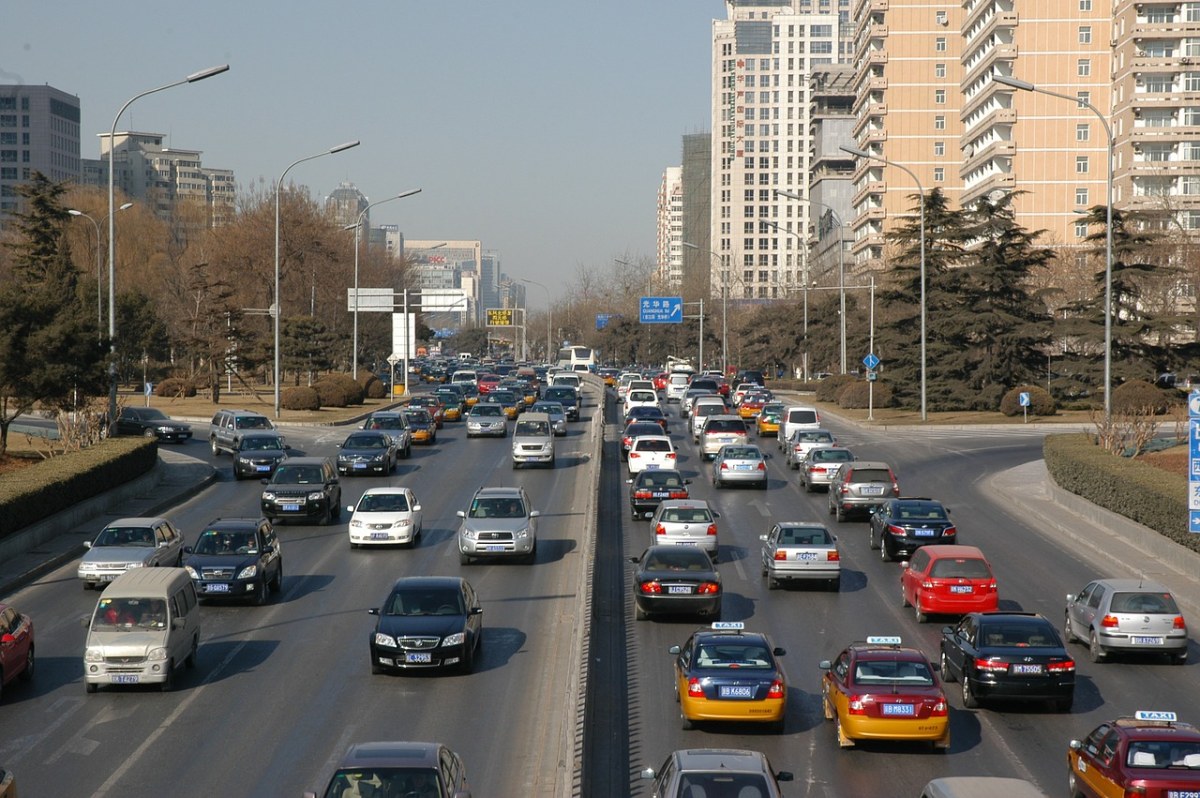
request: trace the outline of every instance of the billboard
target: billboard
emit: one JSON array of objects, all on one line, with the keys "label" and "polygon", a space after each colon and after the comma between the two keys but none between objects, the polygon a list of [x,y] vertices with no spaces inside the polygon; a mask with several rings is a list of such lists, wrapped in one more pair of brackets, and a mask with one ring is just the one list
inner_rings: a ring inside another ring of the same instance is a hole
[{"label": "billboard", "polygon": [[501,326],[507,327],[515,324],[513,308],[490,308],[486,310],[486,325],[490,327]]}]

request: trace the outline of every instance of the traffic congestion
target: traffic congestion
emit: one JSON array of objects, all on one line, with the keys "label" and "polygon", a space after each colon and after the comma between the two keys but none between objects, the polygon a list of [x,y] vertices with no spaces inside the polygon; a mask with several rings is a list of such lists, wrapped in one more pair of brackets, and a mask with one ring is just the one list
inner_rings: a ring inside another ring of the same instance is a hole
[{"label": "traffic congestion", "polygon": [[[188,794],[188,783],[228,795],[555,795],[752,796],[917,795],[945,777],[1021,779],[1047,795],[1200,795],[1200,733],[1186,723],[1200,716],[1189,673],[1187,624],[1167,578],[1061,546],[991,490],[987,475],[1041,456],[1037,434],[865,430],[822,414],[798,395],[774,395],[759,383],[679,370],[590,374],[501,363],[464,363],[393,411],[376,413],[350,428],[247,429],[241,436],[196,424],[183,450],[211,461],[221,476],[213,486],[154,519],[123,518],[101,527],[88,556],[1,600],[0,765],[16,774],[22,795]],[[271,444],[259,463],[242,439]]]}]

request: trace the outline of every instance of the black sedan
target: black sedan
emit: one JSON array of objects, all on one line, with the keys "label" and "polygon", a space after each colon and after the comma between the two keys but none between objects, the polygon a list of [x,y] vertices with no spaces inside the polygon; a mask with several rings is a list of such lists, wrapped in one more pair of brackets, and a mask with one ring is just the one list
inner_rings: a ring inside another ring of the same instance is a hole
[{"label": "black sedan", "polygon": [[371,431],[354,432],[346,438],[339,449],[336,461],[337,470],[341,475],[356,474],[365,474],[372,471],[384,475],[391,473],[397,463],[397,454],[393,439],[388,433]]},{"label": "black sedan", "polygon": [[405,577],[396,581],[382,607],[367,610],[379,618],[369,641],[372,672],[377,674],[392,670],[454,667],[469,673],[482,649],[482,609],[475,591],[466,580],[455,577]]},{"label": "black sedan", "polygon": [[653,614],[691,614],[709,617],[717,621],[720,617],[722,593],[720,577],[708,554],[697,548],[667,545],[654,545],[646,549],[640,557],[631,557],[630,561],[637,564],[633,580],[635,595],[635,618],[642,621]]},{"label": "black sedan", "polygon": [[630,408],[624,419],[626,426],[631,423],[647,421],[656,423],[662,428],[662,434],[668,433],[668,419],[664,412],[658,407],[653,405],[638,405]]},{"label": "black sedan", "polygon": [[271,476],[281,461],[287,457],[290,448],[277,432],[254,432],[245,434],[236,442],[233,454],[233,470],[236,479]]},{"label": "black sedan", "polygon": [[692,480],[683,478],[679,471],[672,469],[648,469],[638,473],[626,482],[630,485],[629,500],[632,520],[641,520],[652,515],[662,501],[666,499],[689,499],[689,490],[687,486]]},{"label": "black sedan", "polygon": [[116,425],[116,433],[123,435],[137,435],[147,437],[156,437],[159,441],[182,442],[192,438],[192,428],[187,424],[173,420],[157,408],[139,407],[125,407],[120,410]]},{"label": "black sedan", "polygon": [[940,647],[940,669],[943,682],[961,681],[961,695],[965,708],[977,708],[982,700],[989,698],[1046,701],[1059,711],[1070,711],[1075,684],[1075,665],[1053,624],[1042,616],[1034,613],[987,612],[967,614],[956,626],[943,626]]},{"label": "black sedan", "polygon": [[957,531],[947,509],[940,502],[927,498],[895,498],[885,502],[870,516],[869,548],[880,550],[881,559],[888,561],[899,558],[907,558],[919,547],[932,544],[953,544],[957,542]]}]

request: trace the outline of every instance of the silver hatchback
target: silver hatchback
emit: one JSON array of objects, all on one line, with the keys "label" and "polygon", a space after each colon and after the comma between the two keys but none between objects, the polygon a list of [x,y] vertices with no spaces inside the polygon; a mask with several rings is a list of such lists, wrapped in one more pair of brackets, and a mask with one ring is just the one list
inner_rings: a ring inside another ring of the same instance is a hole
[{"label": "silver hatchback", "polygon": [[660,503],[651,521],[651,527],[654,531],[653,544],[692,546],[702,549],[716,562],[718,554],[718,528],[716,520],[720,513],[714,512],[704,500],[686,500],[665,500]]},{"label": "silver hatchback", "polygon": [[458,511],[457,515],[462,521],[457,540],[461,565],[465,565],[477,558],[521,558],[530,564],[536,561],[537,522],[540,512],[531,508],[529,497],[522,487],[484,487],[477,490],[467,511]]},{"label": "silver hatchback", "polygon": [[768,488],[768,475],[766,464],[769,455],[764,453],[757,445],[726,445],[721,447],[714,458],[711,477],[713,486],[719,488],[737,484],[750,484],[762,489]]},{"label": "silver hatchback", "polygon": [[88,549],[77,568],[77,574],[85,589],[102,587],[130,569],[146,567],[179,567],[182,563],[184,538],[166,518],[136,517],[119,519],[107,525],[93,542],[83,544]]},{"label": "silver hatchback", "polygon": [[1087,643],[1092,661],[1099,662],[1118,651],[1154,652],[1166,654],[1176,664],[1185,664],[1187,656],[1188,637],[1186,623],[1172,595],[1166,587],[1156,582],[1137,579],[1102,579],[1090,582],[1077,594],[1067,595],[1064,636],[1067,642],[1081,640]]},{"label": "silver hatchback", "polygon": [[818,487],[823,486],[827,489],[833,477],[844,463],[852,462],[856,458],[851,450],[843,447],[829,446],[822,446],[810,450],[799,468],[799,482],[806,492],[812,492]]},{"label": "silver hatchback", "polygon": [[809,451],[819,446],[831,446],[836,445],[836,439],[831,431],[825,430],[795,430],[790,437],[780,445],[785,454],[785,463],[795,471],[800,468]]}]

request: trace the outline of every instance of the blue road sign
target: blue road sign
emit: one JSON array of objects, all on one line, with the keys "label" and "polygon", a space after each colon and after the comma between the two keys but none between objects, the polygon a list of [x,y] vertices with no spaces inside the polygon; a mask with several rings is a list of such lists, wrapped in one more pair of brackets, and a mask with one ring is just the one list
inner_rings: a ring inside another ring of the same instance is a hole
[{"label": "blue road sign", "polygon": [[862,361],[863,365],[870,370],[874,370],[881,362],[879,358],[874,353],[870,353],[864,357]]},{"label": "blue road sign", "polygon": [[599,313],[596,314],[595,327],[596,330],[602,330],[606,328],[611,318],[617,318],[620,314]]},{"label": "blue road sign", "polygon": [[1190,510],[1189,513],[1190,516],[1189,521],[1189,533],[1200,534],[1200,510]]},{"label": "blue road sign", "polygon": [[1031,407],[1031,396],[1030,392],[1019,392],[1019,406],[1024,407]]},{"label": "blue road sign", "polygon": [[639,304],[640,312],[639,323],[683,323],[683,304],[682,297],[642,297]]},{"label": "blue road sign", "polygon": [[1200,418],[1200,389],[1190,391],[1188,402],[1189,414],[1189,418]]}]

